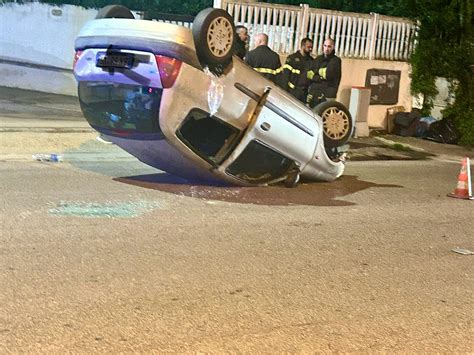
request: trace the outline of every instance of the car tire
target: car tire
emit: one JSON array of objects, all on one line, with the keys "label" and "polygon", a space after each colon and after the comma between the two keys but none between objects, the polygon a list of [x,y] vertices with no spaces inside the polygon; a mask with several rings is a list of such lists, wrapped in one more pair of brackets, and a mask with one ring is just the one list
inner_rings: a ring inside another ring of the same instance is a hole
[{"label": "car tire", "polygon": [[97,19],[114,18],[135,19],[135,18],[132,12],[127,8],[121,5],[108,5],[99,10],[99,11],[95,18]]},{"label": "car tire", "polygon": [[351,115],[348,109],[340,102],[332,100],[333,101],[326,101],[319,104],[312,110],[322,118],[324,137],[324,143],[326,147],[337,147],[346,144],[351,137],[353,130],[353,123]]},{"label": "car tire", "polygon": [[235,38],[235,27],[233,19],[229,13],[222,9],[209,8],[199,12],[194,21],[192,30],[197,56],[203,68],[208,67],[211,72],[220,75],[231,62],[234,50],[233,50]]},{"label": "car tire", "polygon": [[284,183],[285,187],[290,188],[295,188],[300,180],[300,173],[297,169],[296,171],[292,172],[289,174],[288,175],[284,181]]}]

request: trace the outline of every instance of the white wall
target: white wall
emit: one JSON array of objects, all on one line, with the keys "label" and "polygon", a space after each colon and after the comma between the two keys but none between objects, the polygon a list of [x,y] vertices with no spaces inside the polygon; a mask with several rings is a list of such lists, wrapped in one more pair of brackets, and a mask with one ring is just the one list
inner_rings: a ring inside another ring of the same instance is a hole
[{"label": "white wall", "polygon": [[[74,41],[80,29],[86,21],[95,17],[97,11],[69,5],[65,5],[60,7],[37,3],[18,4],[14,3],[7,3],[0,7],[0,86],[14,87],[72,95],[76,95],[76,84],[71,70],[74,53]],[[32,63],[29,67],[20,65],[21,62]]]}]

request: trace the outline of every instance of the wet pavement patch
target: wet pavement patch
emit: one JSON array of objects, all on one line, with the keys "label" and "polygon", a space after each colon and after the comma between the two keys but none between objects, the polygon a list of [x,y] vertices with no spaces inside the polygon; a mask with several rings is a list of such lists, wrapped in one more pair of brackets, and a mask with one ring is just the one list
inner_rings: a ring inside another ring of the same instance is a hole
[{"label": "wet pavement patch", "polygon": [[104,203],[88,202],[71,202],[61,201],[59,205],[48,210],[48,214],[59,216],[67,216],[91,218],[127,218],[136,217],[144,213],[149,212],[157,208],[163,207],[160,203],[151,201],[119,202],[108,202]]},{"label": "wet pavement patch", "polygon": [[354,203],[337,199],[371,187],[392,187],[401,188],[397,185],[380,184],[359,180],[356,176],[344,175],[333,182],[306,182],[301,183],[295,188],[287,188],[282,185],[259,187],[210,186],[181,183],[170,183],[170,179],[164,179],[165,174],[153,174],[119,178],[113,179],[115,180],[124,183],[183,196],[192,197],[200,199],[249,204],[266,205],[280,205],[284,206],[293,205],[334,206],[347,206],[354,205]]}]

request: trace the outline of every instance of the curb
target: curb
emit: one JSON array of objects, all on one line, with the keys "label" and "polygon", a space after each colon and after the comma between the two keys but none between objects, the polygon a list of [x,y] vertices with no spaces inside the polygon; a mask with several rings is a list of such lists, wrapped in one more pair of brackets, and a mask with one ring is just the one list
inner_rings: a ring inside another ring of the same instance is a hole
[{"label": "curb", "polygon": [[379,141],[383,144],[390,148],[393,148],[394,145],[400,145],[404,146],[404,147],[417,152],[421,152],[426,153],[426,150],[422,148],[417,147],[406,143],[402,143],[391,140],[381,137],[377,137],[379,136],[373,138]]}]

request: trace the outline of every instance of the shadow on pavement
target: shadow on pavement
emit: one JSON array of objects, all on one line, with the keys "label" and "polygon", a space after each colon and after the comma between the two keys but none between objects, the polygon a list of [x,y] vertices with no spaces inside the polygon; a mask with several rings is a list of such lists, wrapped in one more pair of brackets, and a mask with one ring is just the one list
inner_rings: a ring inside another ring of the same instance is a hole
[{"label": "shadow on pavement", "polygon": [[246,187],[224,186],[199,185],[165,173],[115,178],[115,181],[150,189],[171,193],[178,195],[207,200],[213,200],[237,203],[264,205],[279,205],[283,206],[294,205],[327,206],[350,206],[356,203],[348,202],[337,199],[372,187],[383,187],[402,188],[398,185],[380,184],[359,180],[357,176],[345,175],[333,182],[303,182],[295,188],[287,188],[282,185],[278,185],[263,187]]}]

